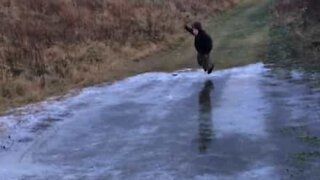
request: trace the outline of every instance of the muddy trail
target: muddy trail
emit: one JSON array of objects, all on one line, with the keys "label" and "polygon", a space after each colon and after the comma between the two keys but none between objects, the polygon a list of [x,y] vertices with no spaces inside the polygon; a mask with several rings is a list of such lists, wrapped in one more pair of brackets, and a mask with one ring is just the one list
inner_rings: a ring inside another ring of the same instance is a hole
[{"label": "muddy trail", "polygon": [[31,105],[1,117],[0,122],[11,128],[1,137],[0,166],[0,179],[140,179],[315,179],[319,178],[320,154],[320,128],[320,100],[319,75],[268,67],[261,63],[218,71],[209,76],[200,70],[184,70],[171,73],[147,73],[128,78],[118,82],[87,88],[63,98]]}]

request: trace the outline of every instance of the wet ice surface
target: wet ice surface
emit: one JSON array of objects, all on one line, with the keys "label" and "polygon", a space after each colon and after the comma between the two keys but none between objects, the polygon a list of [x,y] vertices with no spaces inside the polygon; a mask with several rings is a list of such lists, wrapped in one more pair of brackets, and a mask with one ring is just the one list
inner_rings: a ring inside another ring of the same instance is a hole
[{"label": "wet ice surface", "polygon": [[0,118],[0,122],[3,132],[0,141],[0,179],[132,179],[166,179],[194,179],[198,180],[217,179],[299,179],[316,179],[320,175],[318,171],[320,164],[316,153],[320,143],[316,137],[320,135],[320,89],[316,81],[319,76],[315,75],[307,76],[300,72],[265,68],[262,63],[215,72],[209,76],[202,72],[189,70],[178,72],[174,75],[167,73],[148,73],[132,77],[119,82],[84,89],[75,95],[57,100],[50,100],[11,112]]}]

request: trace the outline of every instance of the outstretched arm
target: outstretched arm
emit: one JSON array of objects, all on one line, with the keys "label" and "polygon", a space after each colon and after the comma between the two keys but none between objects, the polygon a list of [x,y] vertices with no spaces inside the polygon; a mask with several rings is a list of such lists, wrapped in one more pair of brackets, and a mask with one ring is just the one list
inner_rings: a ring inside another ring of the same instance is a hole
[{"label": "outstretched arm", "polygon": [[193,30],[192,28],[187,25],[185,25],[185,29],[191,34],[194,35]]}]

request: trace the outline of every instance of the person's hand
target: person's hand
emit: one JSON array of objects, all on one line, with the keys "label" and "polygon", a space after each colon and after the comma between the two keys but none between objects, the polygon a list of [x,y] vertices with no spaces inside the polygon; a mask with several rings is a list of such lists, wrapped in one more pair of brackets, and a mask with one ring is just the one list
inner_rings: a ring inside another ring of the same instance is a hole
[{"label": "person's hand", "polygon": [[186,30],[189,30],[193,28],[189,25],[187,24],[186,23],[184,27]]}]

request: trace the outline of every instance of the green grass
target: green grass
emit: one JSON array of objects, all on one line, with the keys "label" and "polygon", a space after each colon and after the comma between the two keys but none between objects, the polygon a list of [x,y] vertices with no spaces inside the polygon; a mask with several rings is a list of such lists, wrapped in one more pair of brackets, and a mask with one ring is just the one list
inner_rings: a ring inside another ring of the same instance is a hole
[{"label": "green grass", "polygon": [[209,29],[214,39],[214,49],[213,56],[214,60],[217,64],[218,68],[224,68],[252,63],[253,62],[259,61],[265,58],[267,48],[269,29],[269,6],[271,2],[270,0],[253,1],[254,0],[244,0],[240,6],[216,18],[209,23]]},{"label": "green grass", "polygon": [[309,152],[305,152],[295,153],[293,156],[294,159],[301,163],[307,162],[311,160],[311,159],[318,158],[320,157],[320,151],[313,151]]},{"label": "green grass", "polygon": [[296,126],[294,127],[285,127],[281,129],[280,130],[281,133],[286,136],[291,136],[297,138],[301,141],[309,145],[318,146],[320,146],[320,137],[318,136],[316,136],[309,132],[306,126]]},{"label": "green grass", "polygon": [[295,173],[291,172],[291,175],[299,175],[299,172],[305,170],[308,164],[312,164],[313,161],[318,161],[320,157],[320,153],[319,149],[320,145],[320,137],[314,135],[309,132],[307,127],[305,126],[288,126],[290,127],[285,127],[281,129],[280,130],[281,134],[285,136],[291,137],[295,139],[299,140],[306,149],[290,154],[291,162],[293,162],[294,167],[298,169],[300,171]]}]

